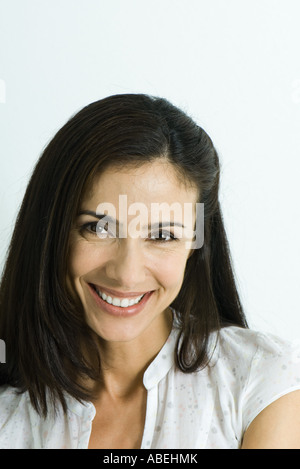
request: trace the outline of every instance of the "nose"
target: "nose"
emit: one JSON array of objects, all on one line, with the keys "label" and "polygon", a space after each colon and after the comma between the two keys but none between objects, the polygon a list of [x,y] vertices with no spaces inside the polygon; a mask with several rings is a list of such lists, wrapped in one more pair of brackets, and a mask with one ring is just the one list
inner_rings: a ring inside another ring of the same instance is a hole
[{"label": "nose", "polygon": [[143,284],[146,276],[146,270],[145,261],[142,248],[139,239],[133,239],[128,238],[120,240],[113,257],[106,263],[106,274],[109,279],[114,281],[114,283],[128,291],[133,291],[138,290],[138,286]]}]

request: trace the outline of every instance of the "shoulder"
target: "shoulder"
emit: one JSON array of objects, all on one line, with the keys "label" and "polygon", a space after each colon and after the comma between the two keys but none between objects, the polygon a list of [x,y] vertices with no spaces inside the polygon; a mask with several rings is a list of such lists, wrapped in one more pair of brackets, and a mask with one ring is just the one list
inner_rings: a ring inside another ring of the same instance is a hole
[{"label": "shoulder", "polygon": [[12,387],[4,385],[6,386],[0,386],[0,449],[12,448],[24,448],[28,447],[28,443],[30,431],[30,426],[33,424],[32,417],[30,410],[30,405],[28,393],[18,393],[18,390]]},{"label": "shoulder", "polygon": [[273,334],[232,326],[222,328],[219,334],[218,344],[216,348],[216,354],[217,358],[224,359],[228,362],[238,361],[247,366],[255,367],[255,365],[263,364],[280,361],[283,371],[290,365],[295,365],[295,370],[298,372],[300,364],[300,340],[294,341],[289,341]]},{"label": "shoulder", "polygon": [[3,420],[4,415],[8,415],[19,407],[20,402],[23,400],[23,395],[19,393],[17,389],[12,387],[8,385],[1,385],[0,388],[0,427],[1,429],[1,424]]},{"label": "shoulder", "polygon": [[8,421],[10,421],[11,417],[15,416],[20,415],[20,419],[27,406],[27,393],[23,394],[19,393],[17,389],[7,385],[2,385],[0,388],[0,432],[4,425],[7,425]]},{"label": "shoulder", "polygon": [[250,424],[244,435],[242,449],[300,449],[300,390],[295,390],[280,397],[264,408],[254,419]]},{"label": "shoulder", "polygon": [[241,414],[241,421],[244,432],[259,413],[273,402],[285,395],[300,388],[300,341],[289,341],[272,334],[236,327],[226,327],[220,331],[218,344],[215,352],[215,372],[221,387],[227,389],[238,403]]},{"label": "shoulder", "polygon": [[235,364],[245,377],[245,386],[244,391],[250,392],[260,384],[273,389],[277,386],[300,387],[300,340],[290,341],[272,334],[238,327],[225,327],[220,331],[218,343],[215,352],[216,363],[220,360],[222,366],[233,367]]}]

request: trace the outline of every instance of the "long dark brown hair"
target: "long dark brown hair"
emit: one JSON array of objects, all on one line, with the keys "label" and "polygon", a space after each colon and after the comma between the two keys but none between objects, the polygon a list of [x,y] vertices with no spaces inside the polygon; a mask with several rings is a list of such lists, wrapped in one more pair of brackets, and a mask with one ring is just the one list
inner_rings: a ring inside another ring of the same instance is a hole
[{"label": "long dark brown hair", "polygon": [[185,181],[194,184],[199,190],[199,202],[204,203],[205,216],[204,231],[204,246],[195,250],[187,262],[182,288],[171,306],[179,313],[180,332],[176,349],[176,365],[185,373],[193,372],[209,364],[208,344],[211,331],[218,331],[225,325],[247,326],[237,289],[219,202],[219,185],[220,167],[217,152],[208,134],[182,111],[164,99],[141,94],[120,94],[103,99],[88,105],[73,116],[57,133],[44,150],[32,174],[17,218],[0,284],[0,338],[6,342],[6,364],[0,364],[0,384],[9,384],[21,392],[28,391],[33,405],[38,412],[46,416],[50,399],[52,403],[60,401],[66,411],[65,392],[81,401],[90,399],[91,395],[78,378],[99,379],[101,365],[100,356],[96,367],[82,351],[82,343],[95,355],[97,351],[92,332],[86,324],[82,304],[69,290],[67,284],[69,236],[83,196],[92,179],[108,166],[142,164],[162,157],[167,158]]}]

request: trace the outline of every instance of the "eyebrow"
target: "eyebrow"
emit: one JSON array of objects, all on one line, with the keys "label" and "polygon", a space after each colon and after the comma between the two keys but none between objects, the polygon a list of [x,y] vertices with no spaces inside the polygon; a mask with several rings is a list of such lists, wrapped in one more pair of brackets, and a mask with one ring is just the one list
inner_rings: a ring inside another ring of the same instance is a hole
[{"label": "eyebrow", "polygon": [[83,210],[78,213],[78,217],[82,215],[90,215],[94,217],[99,219],[100,220],[105,217],[108,222],[112,222],[117,224],[119,227],[119,221],[114,219],[114,218],[108,215],[102,214],[98,214],[92,211],[88,210]]},{"label": "eyebrow", "polygon": [[[119,221],[108,215],[102,214],[98,214],[92,211],[88,210],[83,210],[78,213],[78,216],[85,215],[90,215],[100,220],[105,217],[108,222],[116,223],[117,227],[118,226],[120,225]],[[161,222],[152,224],[148,224],[148,228],[156,229],[157,228],[169,227],[178,226],[183,228],[187,228],[182,223],[178,222],[174,222],[170,221],[168,222],[164,221],[166,222]]]}]

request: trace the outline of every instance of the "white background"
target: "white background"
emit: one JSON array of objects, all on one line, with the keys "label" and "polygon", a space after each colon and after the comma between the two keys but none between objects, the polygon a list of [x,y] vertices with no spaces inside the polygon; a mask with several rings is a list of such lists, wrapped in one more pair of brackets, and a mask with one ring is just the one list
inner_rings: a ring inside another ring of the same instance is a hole
[{"label": "white background", "polygon": [[300,339],[299,273],[300,255],[299,189],[300,156],[300,0],[0,0],[0,267],[2,266],[15,218],[34,164],[47,143],[68,118],[86,104],[112,94],[141,92],[165,97],[188,112],[211,136],[219,152],[222,166],[221,201],[241,296],[250,325],[254,328],[268,331],[292,340]]}]

